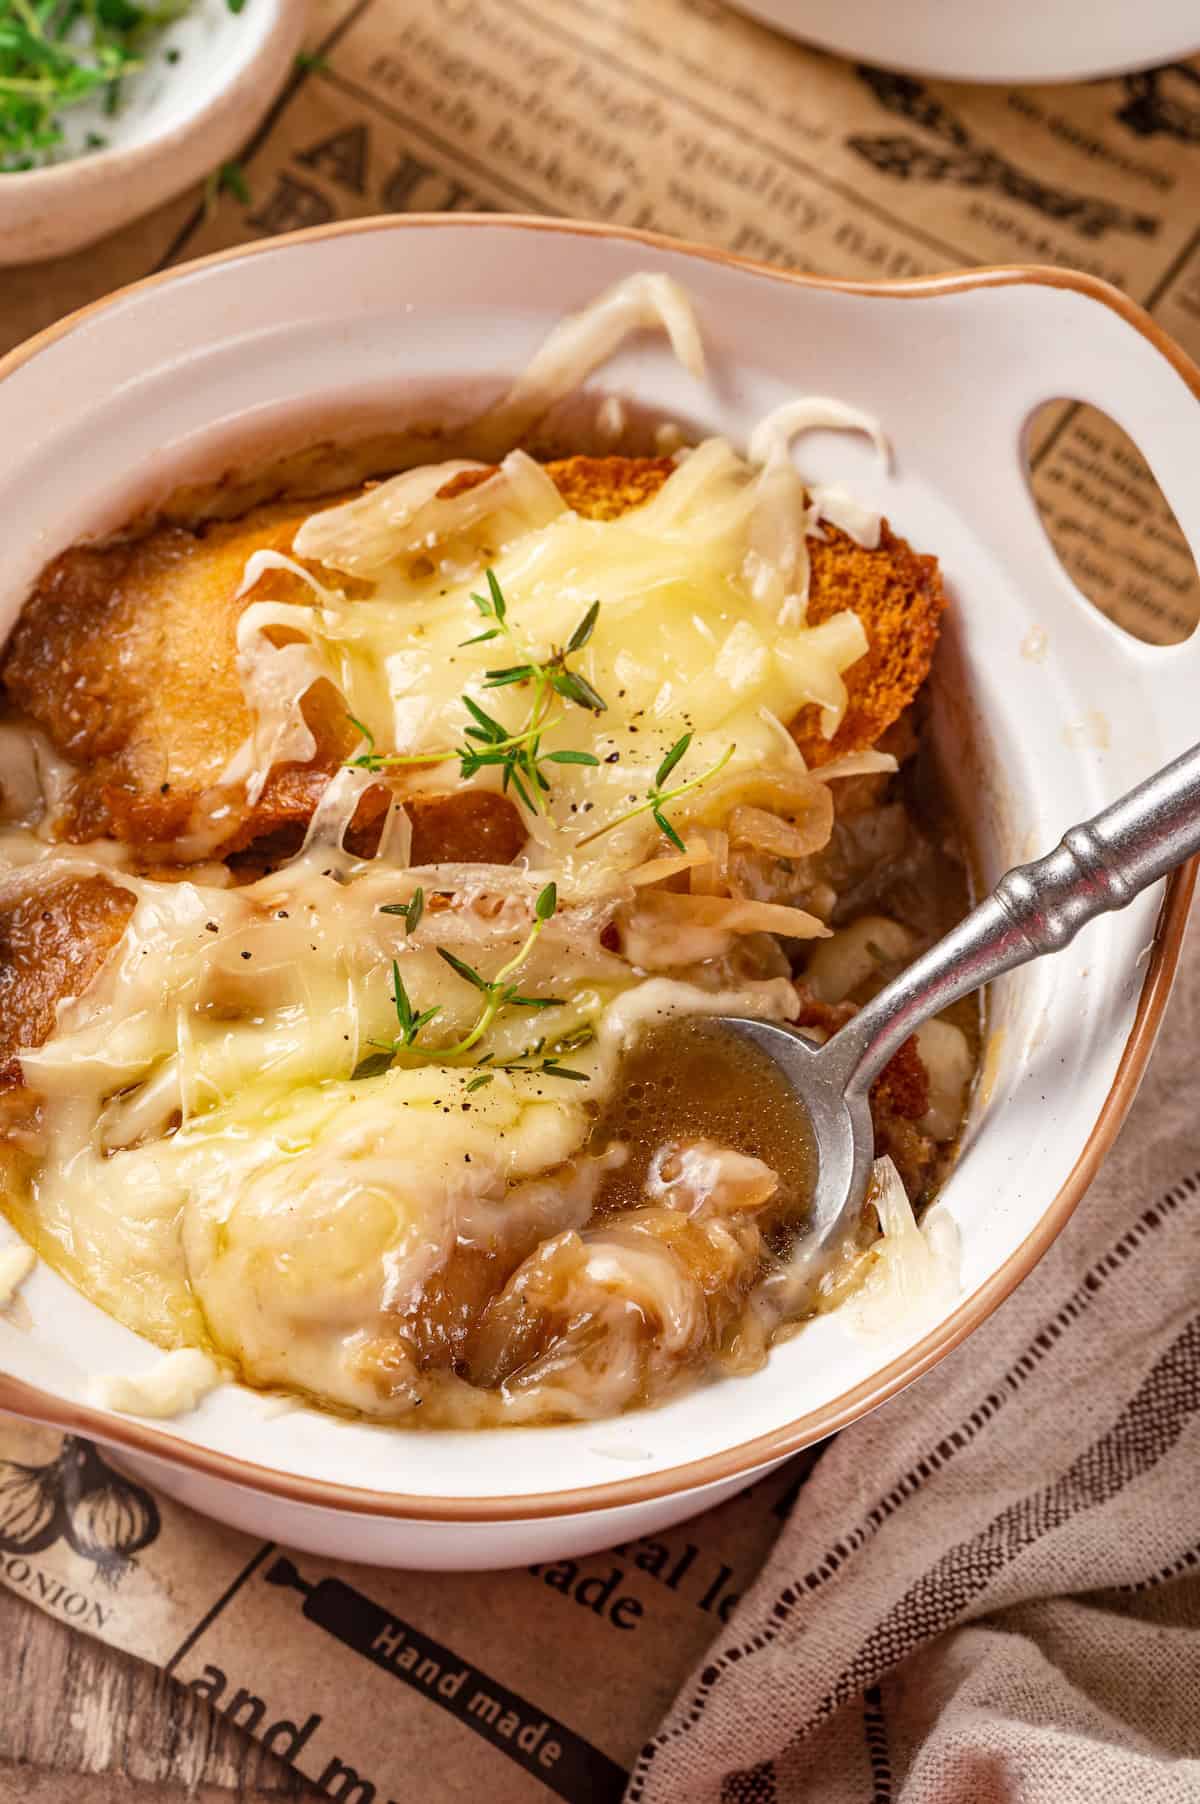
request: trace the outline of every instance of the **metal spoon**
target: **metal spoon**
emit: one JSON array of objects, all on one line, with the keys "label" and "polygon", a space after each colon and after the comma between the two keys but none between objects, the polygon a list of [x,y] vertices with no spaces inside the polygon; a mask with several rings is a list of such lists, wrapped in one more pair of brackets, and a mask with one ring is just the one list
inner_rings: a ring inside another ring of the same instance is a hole
[{"label": "metal spoon", "polygon": [[1082,926],[1100,914],[1124,907],[1146,888],[1200,850],[1200,749],[1197,745],[1083,825],[1070,827],[1056,849],[1038,861],[1009,870],[989,895],[950,932],[884,988],[822,1046],[814,1045],[800,1029],[743,1017],[721,1017],[721,1022],[760,1046],[780,1067],[812,1124],[816,1170],[810,1225],[789,1262],[793,1279],[814,1274],[855,1224],[865,1197],[873,1158],[873,1129],[868,1100],[871,1084],[900,1046],[921,1023],[1004,972],[1067,946]]}]

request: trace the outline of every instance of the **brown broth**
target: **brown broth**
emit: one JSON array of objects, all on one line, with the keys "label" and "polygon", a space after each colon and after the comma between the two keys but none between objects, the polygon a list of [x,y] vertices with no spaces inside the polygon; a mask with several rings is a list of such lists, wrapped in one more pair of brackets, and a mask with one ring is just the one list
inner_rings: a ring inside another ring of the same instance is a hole
[{"label": "brown broth", "polygon": [[[916,755],[902,770],[896,785],[915,824],[934,850],[922,874],[922,884],[913,887],[906,914],[893,910],[931,944],[945,935],[969,914],[980,892],[964,824],[956,816],[929,732],[921,732]],[[942,1011],[943,1017],[966,1035],[976,1072],[981,1058],[987,993],[976,991]],[[886,912],[889,899],[886,894],[882,902]]]},{"label": "brown broth", "polygon": [[808,1208],[815,1174],[815,1151],[808,1121],[775,1063],[756,1046],[708,1020],[684,1019],[653,1028],[642,1037],[624,1061],[616,1093],[593,1129],[593,1146],[598,1149],[619,1140],[630,1149],[625,1165],[610,1176],[596,1206],[597,1217],[640,1206],[645,1200],[645,1182],[651,1159],[668,1141],[705,1139],[763,1161],[778,1175],[779,1188],[769,1210],[774,1220],[798,1223]]}]

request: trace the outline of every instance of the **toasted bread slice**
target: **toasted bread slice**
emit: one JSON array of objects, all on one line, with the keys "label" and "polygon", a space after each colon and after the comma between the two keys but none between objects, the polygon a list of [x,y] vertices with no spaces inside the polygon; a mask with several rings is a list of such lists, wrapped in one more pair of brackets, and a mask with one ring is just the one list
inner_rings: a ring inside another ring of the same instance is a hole
[{"label": "toasted bread slice", "polygon": [[[72,842],[107,836],[141,847],[163,847],[186,827],[201,795],[214,786],[251,727],[236,669],[236,624],[247,601],[237,595],[248,556],[260,549],[287,550],[309,507],[275,505],[255,509],[241,521],[216,524],[198,533],[169,525],[133,542],[71,549],[48,566],[17,622],[3,664],[3,680],[14,703],[41,726],[57,750],[81,768],[68,796],[64,833]],[[309,817],[339,756],[355,736],[332,689],[306,696],[304,710],[321,748],[316,768],[292,765],[274,770],[257,810],[265,820]],[[298,578],[285,571],[269,571],[255,588],[255,599],[293,600],[308,594]],[[223,850],[231,850],[255,833],[254,821],[235,817]]]},{"label": "toasted bread slice", "polygon": [[[48,566],[22,613],[2,664],[3,681],[13,702],[44,729],[55,748],[80,768],[68,799],[63,833],[74,842],[106,835],[167,858],[204,794],[211,791],[251,728],[236,670],[236,623],[246,601],[238,595],[247,558],[261,548],[286,552],[313,504],[275,503],[196,531],[164,525],[138,541],[71,549]],[[816,623],[847,607],[861,615],[872,649],[847,675],[851,703],[837,735],[821,738],[816,708],[804,708],[792,728],[812,765],[874,742],[911,701],[930,667],[943,601],[935,558],[919,556],[885,527],[877,550],[864,550],[835,528],[811,544],[810,618]],[[256,805],[228,811],[228,827],[214,850],[224,857],[268,838],[289,847],[302,832],[330,776],[356,741],[340,698],[329,685],[317,684],[301,704],[318,748],[310,763],[277,766]],[[672,460],[574,457],[547,466],[568,505],[589,518],[613,518],[648,500],[672,473]],[[417,827],[425,858],[435,860],[444,837],[457,858],[513,856],[524,838],[514,809],[499,798],[512,820],[498,821],[496,808],[476,812],[478,848],[461,807],[440,810],[432,797],[423,801]],[[303,591],[297,576],[269,570],[255,587],[255,599],[296,600]],[[482,479],[482,471],[457,478],[457,489]]]},{"label": "toasted bread slice", "polygon": [[42,1044],[54,1027],[58,1002],[85,990],[123,934],[136,902],[133,893],[102,876],[70,877],[47,884],[39,883],[35,866],[26,882],[0,903],[0,1089],[22,1081],[17,1050]]},{"label": "toasted bread slice", "polygon": [[[815,625],[848,608],[859,616],[869,641],[869,653],[845,674],[850,703],[837,732],[829,741],[821,736],[819,711],[814,705],[800,711],[790,727],[810,767],[822,765],[844,754],[872,746],[911,703],[928,674],[936,646],[945,599],[936,557],[916,553],[883,522],[878,548],[867,550],[832,525],[823,525],[824,539],[809,539],[811,571],[807,620]],[[676,467],[671,459],[596,458],[580,456],[548,465],[548,470],[568,505],[587,518],[612,519],[640,505],[656,494]],[[486,471],[461,474],[443,493],[461,492],[483,480]]]}]

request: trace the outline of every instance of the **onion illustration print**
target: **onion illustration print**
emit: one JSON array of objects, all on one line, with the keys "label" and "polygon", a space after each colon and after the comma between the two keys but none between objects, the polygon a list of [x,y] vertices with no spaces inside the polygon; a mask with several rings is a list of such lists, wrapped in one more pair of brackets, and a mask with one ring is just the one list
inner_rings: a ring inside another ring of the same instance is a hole
[{"label": "onion illustration print", "polygon": [[151,1494],[111,1469],[90,1443],[71,1438],[63,1446],[68,1459],[62,1475],[62,1494],[65,1514],[64,1535],[75,1552],[94,1563],[97,1576],[114,1587],[139,1553],[159,1536],[162,1518]]},{"label": "onion illustration print", "polygon": [[60,1460],[46,1467],[35,1467],[0,1461],[0,1554],[27,1555],[39,1552],[50,1546],[64,1532],[66,1517],[62,1493]]},{"label": "onion illustration print", "polygon": [[40,1468],[0,1460],[0,1555],[32,1555],[64,1538],[75,1553],[93,1563],[97,1577],[114,1588],[138,1556],[161,1532],[161,1517],[155,1500],[147,1491],[114,1471],[89,1442],[66,1436],[57,1459]]}]

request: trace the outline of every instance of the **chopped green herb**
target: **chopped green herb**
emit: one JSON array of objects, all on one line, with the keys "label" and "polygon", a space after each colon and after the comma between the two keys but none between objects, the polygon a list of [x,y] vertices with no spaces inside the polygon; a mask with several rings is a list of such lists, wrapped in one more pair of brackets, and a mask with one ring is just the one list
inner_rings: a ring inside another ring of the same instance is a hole
[{"label": "chopped green herb", "polygon": [[95,7],[49,7],[41,0],[0,0],[0,172],[31,169],[53,161],[65,142],[60,114],[87,101],[101,100],[123,74],[139,66],[134,29],[120,12],[108,23]]},{"label": "chopped green herb", "polygon": [[296,54],[295,63],[297,71],[303,73],[315,73],[325,71],[328,67],[327,60],[319,54],[302,51]]},{"label": "chopped green herb", "polygon": [[222,164],[208,176],[205,186],[205,211],[211,216],[222,192],[230,192],[243,205],[251,205],[252,197],[243,166],[236,159]]},{"label": "chopped green herb", "polygon": [[[99,104],[110,117],[120,109],[123,79],[143,68],[155,34],[190,11],[195,0],[150,0],[134,5],[131,0],[0,0],[0,174],[42,167],[59,159],[67,148],[62,116],[83,104]],[[83,148],[93,151],[105,147],[100,134],[87,134]],[[241,13],[248,0],[225,0],[230,12]],[[168,46],[164,60],[177,63],[181,52]]]}]

